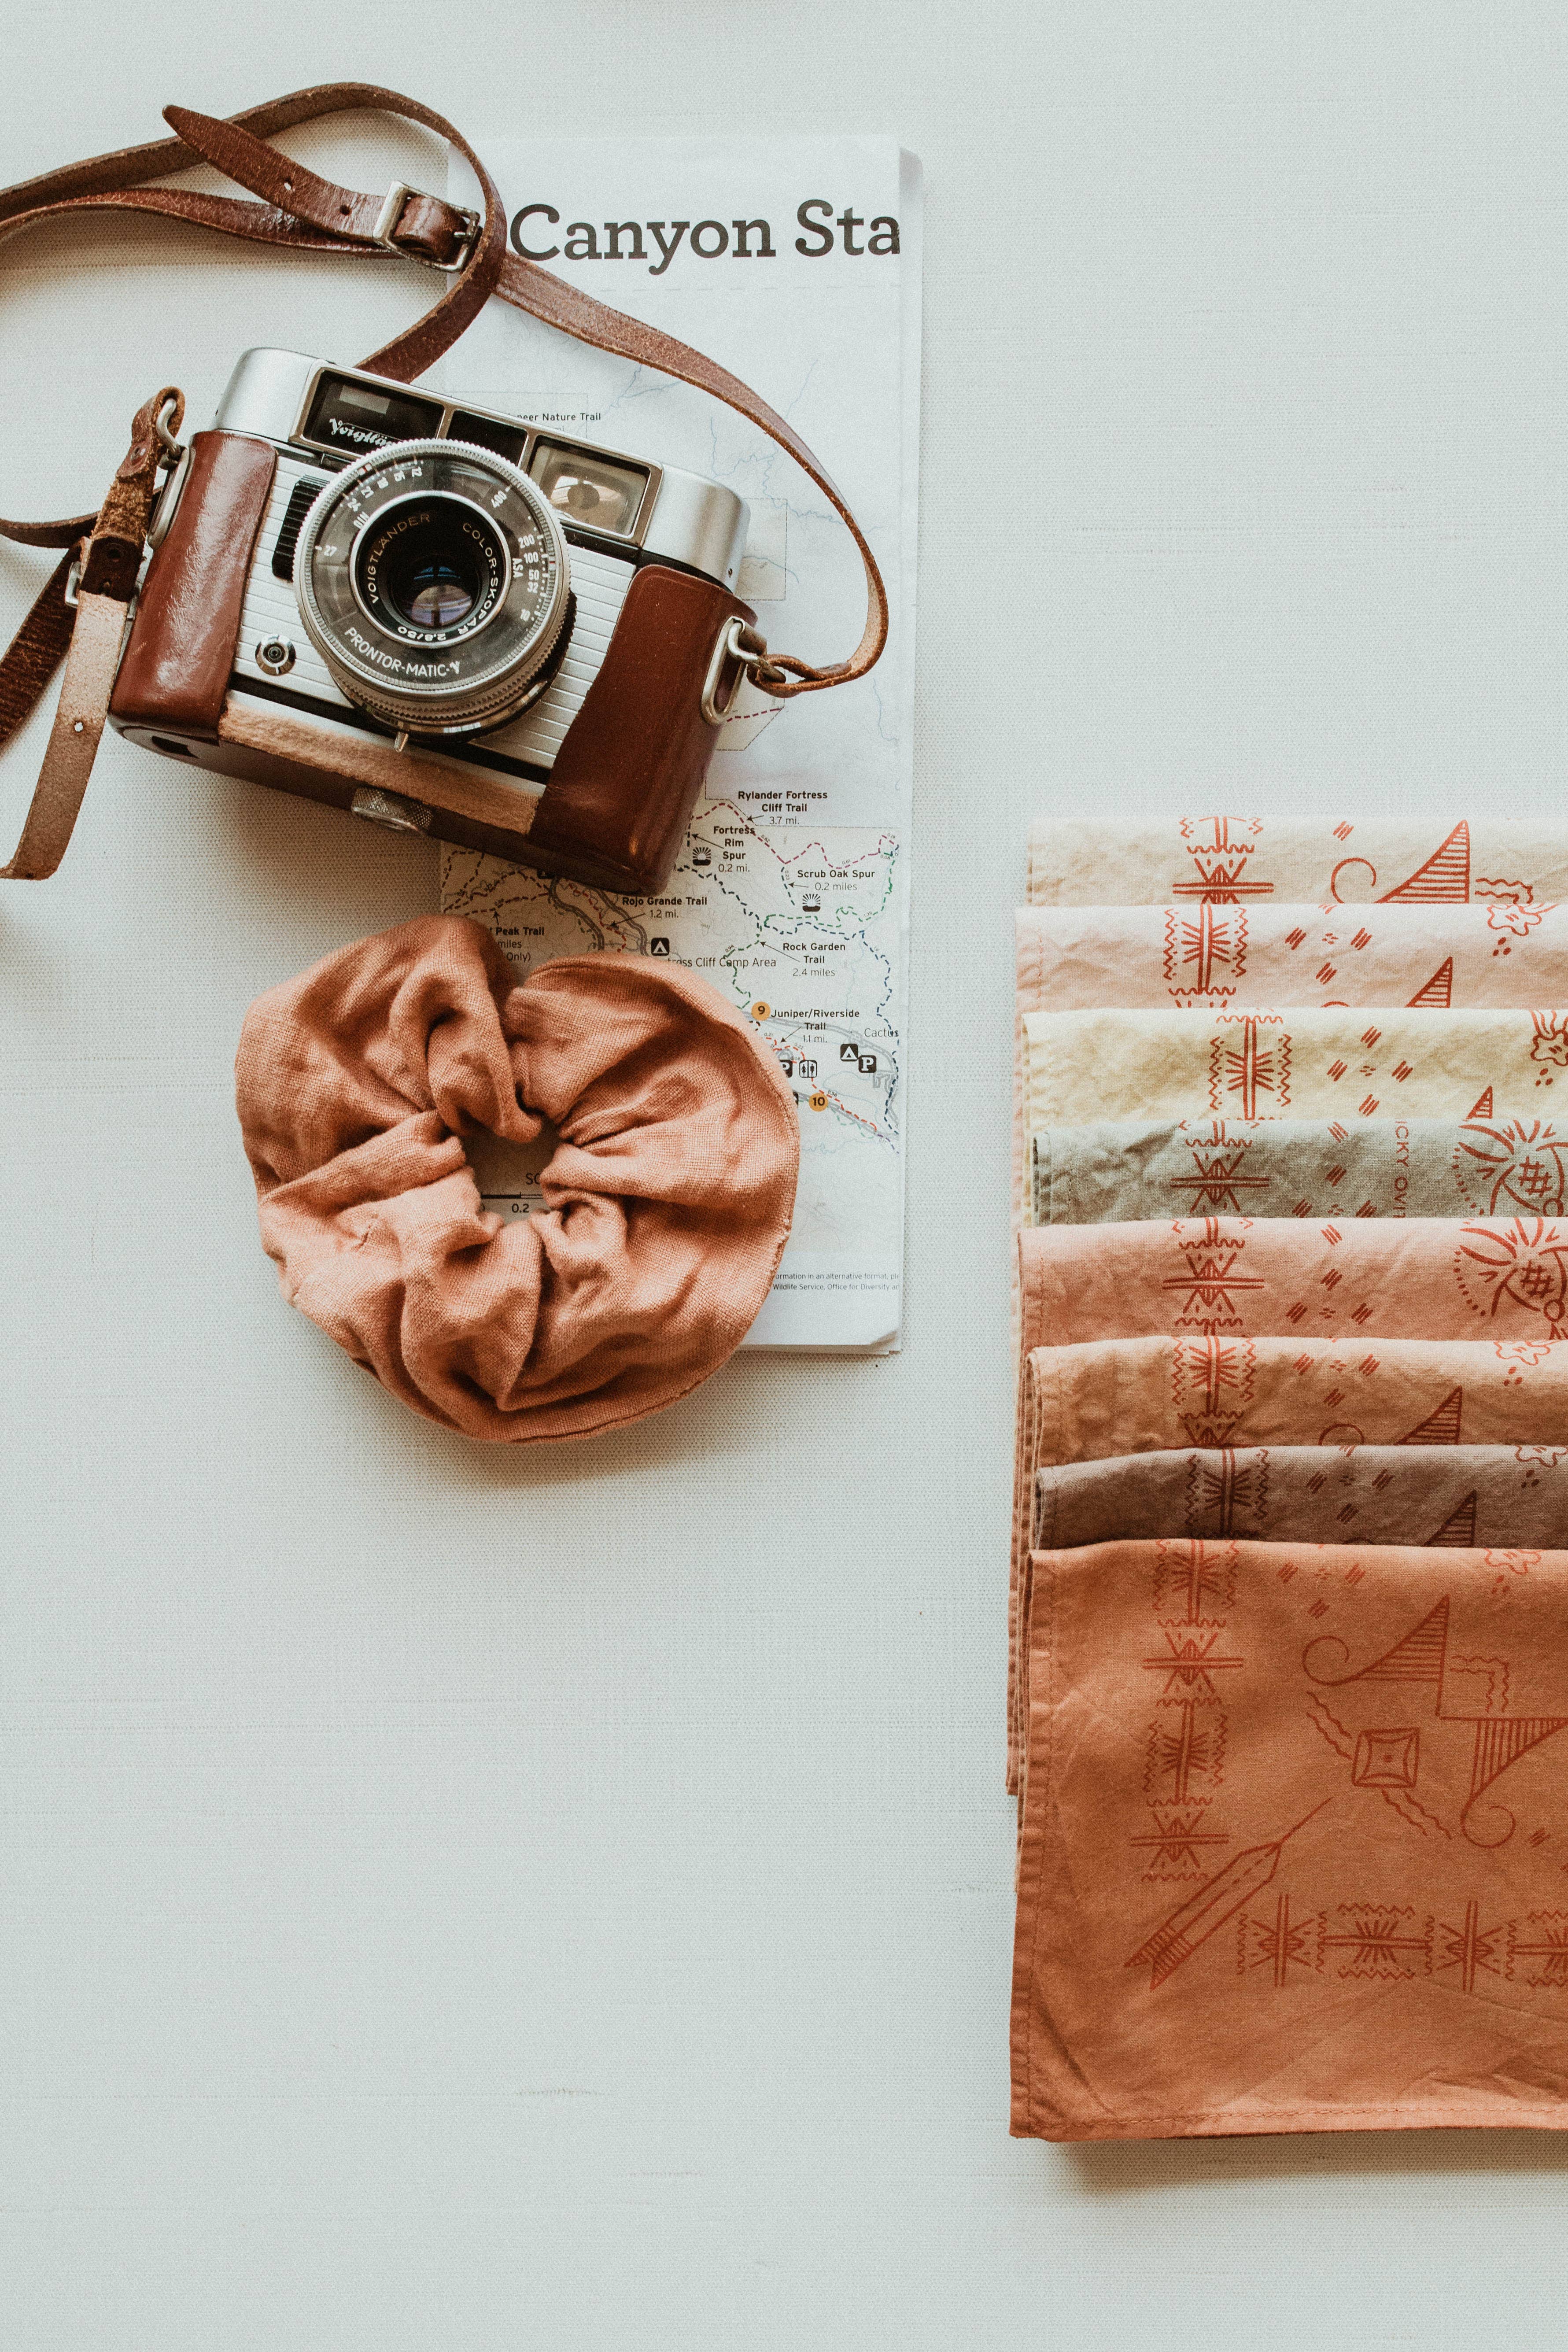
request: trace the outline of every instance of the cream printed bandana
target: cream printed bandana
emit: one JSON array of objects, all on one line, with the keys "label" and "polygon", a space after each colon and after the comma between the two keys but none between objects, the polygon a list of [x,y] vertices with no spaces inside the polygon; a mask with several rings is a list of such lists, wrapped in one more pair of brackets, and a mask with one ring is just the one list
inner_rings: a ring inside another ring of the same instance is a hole
[{"label": "cream printed bandana", "polygon": [[1105,1011],[1025,1015],[1024,1113],[1029,1130],[1092,1118],[1325,1117],[1344,1121],[1373,1118],[1521,1118],[1552,1108],[1552,1089],[1568,1075],[1568,1011],[1445,1011],[1363,1007],[1233,1012]]},{"label": "cream printed bandana", "polygon": [[1274,900],[1324,907],[1402,904],[1445,906],[1477,900],[1529,905],[1568,899],[1568,827],[1528,821],[1417,821],[1209,815],[1176,817],[1119,837],[1095,820],[1037,823],[1030,831],[1026,896],[1032,904],[1085,905],[1256,904]]}]

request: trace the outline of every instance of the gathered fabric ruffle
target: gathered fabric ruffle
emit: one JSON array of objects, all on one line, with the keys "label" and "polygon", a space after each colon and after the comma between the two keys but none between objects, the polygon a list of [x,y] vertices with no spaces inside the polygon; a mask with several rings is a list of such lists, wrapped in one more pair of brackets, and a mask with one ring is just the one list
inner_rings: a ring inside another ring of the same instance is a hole
[{"label": "gathered fabric ruffle", "polygon": [[[525,1443],[588,1435],[655,1412],[708,1379],[743,1339],[768,1293],[789,1230],[800,1160],[797,1108],[773,1055],[711,986],[678,965],[618,952],[554,960],[520,982],[489,932],[470,920],[433,915],[349,946],[259,998],[246,1016],[237,1060],[237,1106],[258,1189],[261,1234],[288,1297],[407,1405],[476,1439]],[[536,1142],[549,1123],[560,1140],[538,1179],[546,1206],[510,1223],[485,1208],[462,1139],[486,1130],[517,1146]]]}]

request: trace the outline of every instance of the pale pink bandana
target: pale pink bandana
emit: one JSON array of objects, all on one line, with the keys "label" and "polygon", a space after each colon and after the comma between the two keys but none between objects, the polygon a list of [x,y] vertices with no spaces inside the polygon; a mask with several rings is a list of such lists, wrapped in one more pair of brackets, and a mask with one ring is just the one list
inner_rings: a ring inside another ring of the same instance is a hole
[{"label": "pale pink bandana", "polygon": [[[593,1434],[664,1407],[708,1378],[742,1341],[766,1296],[789,1229],[800,1151],[795,1104],[774,1059],[711,987],[678,965],[609,952],[543,964],[521,986],[496,944],[476,922],[430,916],[346,948],[260,998],[246,1017],[237,1064],[237,1109],[259,1196],[261,1233],[287,1297],[406,1404],[473,1437],[518,1443]],[[547,1207],[516,1223],[485,1211],[460,1139],[487,1130],[515,1144],[534,1141],[548,1120],[561,1139],[540,1180]]]},{"label": "pale pink bandana", "polygon": [[1352,1341],[1363,1336],[1437,1339],[1555,1339],[1568,1336],[1568,1220],[1544,1217],[1318,1221],[1227,1217],[1026,1229],[1018,1238],[1024,1348],[1153,1335],[1237,1338],[1273,1335]]},{"label": "pale pink bandana", "polygon": [[1558,1004],[1568,1001],[1568,904],[1499,902],[1399,902],[1345,909],[1263,898],[1246,901],[1195,900],[1163,906],[1054,906],[1022,908],[1016,915],[1017,992],[1019,1012],[1092,1010],[1107,1006],[1153,1009],[1360,1005],[1450,1008]]}]

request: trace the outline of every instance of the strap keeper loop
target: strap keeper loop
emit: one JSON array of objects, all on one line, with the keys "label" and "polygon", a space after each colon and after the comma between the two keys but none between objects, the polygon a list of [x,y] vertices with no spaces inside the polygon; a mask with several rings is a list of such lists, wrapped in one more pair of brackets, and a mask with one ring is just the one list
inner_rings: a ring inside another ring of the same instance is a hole
[{"label": "strap keeper loop", "polygon": [[94,534],[85,543],[83,554],[68,583],[67,601],[74,604],[79,593],[105,595],[128,605],[136,589],[142,546],[117,533]]},{"label": "strap keeper loop", "polygon": [[484,225],[480,214],[468,207],[453,207],[463,225],[464,233],[452,257],[440,261],[398,241],[396,231],[408,198],[417,196],[430,204],[446,205],[447,202],[400,180],[388,188],[371,232],[372,240],[377,247],[396,257],[415,260],[449,274],[459,274],[468,268]]}]

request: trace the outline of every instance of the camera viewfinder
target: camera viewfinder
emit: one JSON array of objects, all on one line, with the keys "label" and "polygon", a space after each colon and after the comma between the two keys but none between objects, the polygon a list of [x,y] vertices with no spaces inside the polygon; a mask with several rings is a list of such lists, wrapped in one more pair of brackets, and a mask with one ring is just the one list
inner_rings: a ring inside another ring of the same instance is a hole
[{"label": "camera viewfinder", "polygon": [[536,448],[529,470],[565,527],[631,537],[649,477],[645,468],[606,461],[592,453],[541,440]]}]

